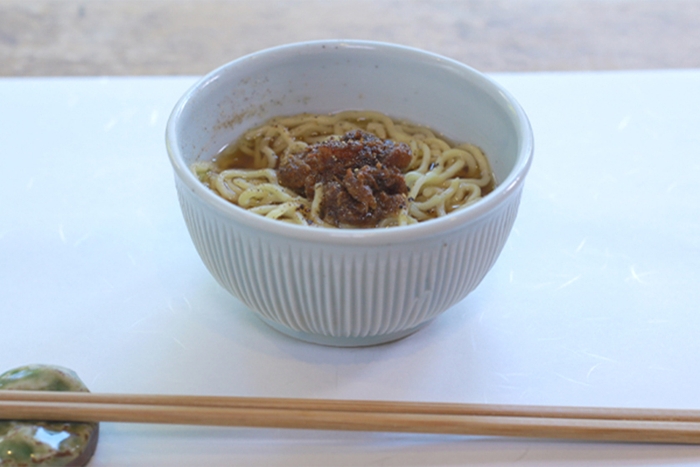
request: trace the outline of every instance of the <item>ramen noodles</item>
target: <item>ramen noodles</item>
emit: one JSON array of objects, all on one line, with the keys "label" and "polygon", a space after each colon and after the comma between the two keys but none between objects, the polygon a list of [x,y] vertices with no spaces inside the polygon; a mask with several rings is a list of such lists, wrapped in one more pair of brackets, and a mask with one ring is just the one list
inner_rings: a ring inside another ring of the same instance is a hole
[{"label": "ramen noodles", "polygon": [[453,144],[427,127],[395,120],[381,113],[369,111],[346,111],[330,115],[303,114],[296,116],[274,118],[263,125],[248,131],[234,143],[226,147],[211,161],[193,163],[192,170],[203,183],[225,199],[247,210],[272,219],[305,225],[346,228],[385,227],[408,225],[440,217],[475,203],[494,188],[495,182],[489,163],[482,150],[473,144]]}]

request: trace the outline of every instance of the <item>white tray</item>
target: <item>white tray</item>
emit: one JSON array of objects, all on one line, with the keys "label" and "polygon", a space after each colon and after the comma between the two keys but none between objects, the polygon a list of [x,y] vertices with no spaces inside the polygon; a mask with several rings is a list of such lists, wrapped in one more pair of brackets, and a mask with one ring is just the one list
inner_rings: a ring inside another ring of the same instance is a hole
[{"label": "white tray", "polygon": [[[700,70],[674,71],[493,75],[517,97],[531,118],[536,138],[536,154],[515,229],[499,261],[477,290],[427,328],[402,341],[374,348],[338,349],[300,343],[271,330],[216,284],[198,258],[182,220],[163,143],[166,118],[178,97],[196,80],[190,77],[162,78],[0,79],[0,310],[4,332],[0,341],[0,371],[30,363],[58,364],[75,369],[94,392],[239,395],[700,409],[700,312]],[[100,444],[91,466],[294,466],[615,465],[700,465],[700,447],[580,443],[449,436],[164,426],[103,423]]]}]

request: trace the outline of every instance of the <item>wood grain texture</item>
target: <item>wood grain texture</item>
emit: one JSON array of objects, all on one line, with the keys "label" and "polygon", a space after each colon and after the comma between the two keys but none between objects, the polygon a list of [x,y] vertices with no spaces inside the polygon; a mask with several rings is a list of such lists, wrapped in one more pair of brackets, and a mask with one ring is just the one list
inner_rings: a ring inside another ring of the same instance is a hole
[{"label": "wood grain texture", "polygon": [[253,51],[285,43],[314,39],[347,38],[388,41],[426,49],[460,60],[484,71],[600,70],[700,67],[700,0],[438,0],[429,2],[414,0],[287,0],[0,0],[0,76],[131,75],[153,75],[202,74],[221,64]]},{"label": "wood grain texture", "polygon": [[80,393],[55,393],[44,391],[0,391],[0,419],[32,419],[200,425],[360,431],[374,431],[503,436],[578,440],[700,444],[700,419],[698,411],[639,409],[552,407],[374,401],[361,401],[184,396],[160,395],[133,395]]}]

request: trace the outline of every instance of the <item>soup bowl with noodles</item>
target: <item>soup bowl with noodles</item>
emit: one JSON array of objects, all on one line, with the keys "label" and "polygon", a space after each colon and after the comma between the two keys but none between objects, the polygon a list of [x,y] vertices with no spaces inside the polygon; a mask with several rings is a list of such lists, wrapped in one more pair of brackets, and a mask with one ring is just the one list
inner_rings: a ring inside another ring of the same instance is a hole
[{"label": "soup bowl with noodles", "polygon": [[464,64],[431,53],[394,44],[348,40],[328,40],[285,45],[245,56],[218,68],[197,82],[176,104],[166,128],[166,145],[175,174],[176,187],[185,222],[199,255],[216,280],[270,326],[286,334],[310,342],[338,346],[360,346],[390,342],[417,331],[475,290],[499,256],[515,221],[524,181],[533,157],[533,135],[526,115],[512,96],[494,81]]}]

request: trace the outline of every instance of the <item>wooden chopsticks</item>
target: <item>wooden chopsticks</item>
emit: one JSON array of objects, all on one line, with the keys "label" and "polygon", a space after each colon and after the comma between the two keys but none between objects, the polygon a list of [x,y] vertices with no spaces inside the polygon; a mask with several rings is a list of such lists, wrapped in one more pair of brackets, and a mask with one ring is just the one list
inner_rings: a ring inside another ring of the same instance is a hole
[{"label": "wooden chopsticks", "polygon": [[153,395],[107,394],[35,391],[4,391],[0,392],[0,419],[39,420],[62,420],[96,422],[163,423],[168,424],[371,431],[503,436],[600,441],[700,444],[700,411],[639,409],[529,406],[344,400],[292,399],[240,397]]}]

